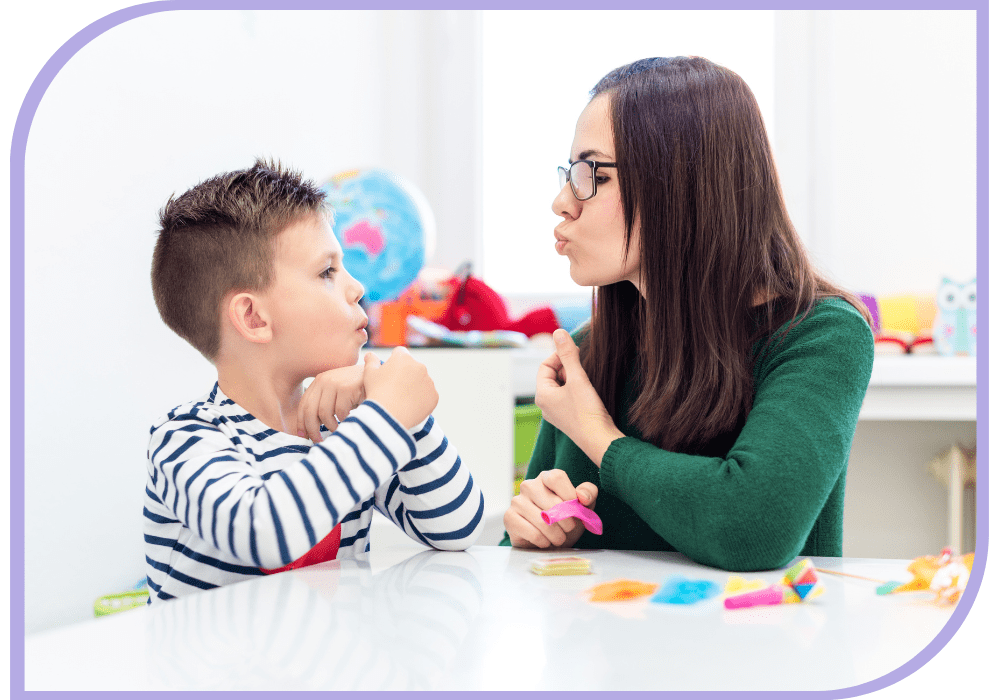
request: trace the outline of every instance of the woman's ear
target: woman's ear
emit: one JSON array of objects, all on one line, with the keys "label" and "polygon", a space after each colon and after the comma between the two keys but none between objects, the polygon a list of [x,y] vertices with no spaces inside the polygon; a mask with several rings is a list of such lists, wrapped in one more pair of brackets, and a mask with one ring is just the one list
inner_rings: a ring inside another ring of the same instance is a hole
[{"label": "woman's ear", "polygon": [[250,293],[236,293],[230,300],[227,309],[227,316],[230,323],[243,338],[251,342],[260,343],[268,343],[273,337],[272,328],[268,316],[260,298]]}]

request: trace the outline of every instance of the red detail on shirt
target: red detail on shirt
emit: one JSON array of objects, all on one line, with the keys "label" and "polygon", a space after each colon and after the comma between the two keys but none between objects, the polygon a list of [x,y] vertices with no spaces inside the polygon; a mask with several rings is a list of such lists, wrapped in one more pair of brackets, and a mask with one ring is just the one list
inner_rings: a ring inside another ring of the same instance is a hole
[{"label": "red detail on shirt", "polygon": [[300,558],[285,566],[275,569],[261,569],[262,572],[268,575],[333,560],[337,557],[341,536],[341,526],[339,522],[330,533]]}]

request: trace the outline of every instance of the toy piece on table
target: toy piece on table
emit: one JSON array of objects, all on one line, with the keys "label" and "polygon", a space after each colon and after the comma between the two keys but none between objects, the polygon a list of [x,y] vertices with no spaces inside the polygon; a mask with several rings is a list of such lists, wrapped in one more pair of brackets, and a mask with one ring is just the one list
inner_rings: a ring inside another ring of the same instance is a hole
[{"label": "toy piece on table", "polygon": [[817,571],[834,575],[862,579],[880,584],[876,589],[877,595],[882,595],[920,591],[930,591],[936,594],[934,603],[945,604],[952,604],[956,603],[967,584],[974,559],[974,553],[957,556],[953,555],[951,548],[945,547],[938,556],[928,555],[914,559],[907,569],[914,577],[906,583],[895,581],[885,581],[858,575],[818,568]]},{"label": "toy piece on table", "polygon": [[815,598],[823,593],[824,589],[818,578],[817,571],[811,559],[804,559],[787,569],[782,579],[782,583],[791,588],[798,600],[792,600],[788,602],[806,602]]},{"label": "toy piece on table", "polygon": [[904,583],[897,581],[885,581],[865,576],[827,569],[817,568],[818,572],[832,575],[858,579],[872,582],[880,584],[876,589],[876,595],[886,595],[893,592]]},{"label": "toy piece on table", "polygon": [[598,585],[587,590],[591,594],[590,602],[598,602],[622,601],[650,595],[656,590],[657,585],[635,580],[620,579]]},{"label": "toy piece on table", "polygon": [[[810,601],[822,594],[825,590],[817,575],[817,570],[810,559],[803,559],[784,572],[781,582],[761,589],[748,590],[726,598],[724,604],[727,609],[734,609],[748,607],[797,603]],[[743,582],[752,585],[756,582]]]},{"label": "toy piece on table", "polygon": [[935,603],[953,604],[957,602],[967,584],[970,575],[974,557],[973,553],[955,556],[950,548],[945,547],[938,556],[928,555],[914,559],[907,569],[914,576],[910,581],[894,589],[893,593],[928,590],[936,594]]},{"label": "toy piece on table", "polygon": [[679,576],[667,578],[652,598],[652,602],[679,605],[688,605],[703,600],[709,599],[719,594],[721,588],[717,583],[707,580],[692,580]]},{"label": "toy piece on table", "polygon": [[902,582],[896,581],[887,581],[876,587],[876,595],[886,595],[893,592],[902,585]]},{"label": "toy piece on table", "polygon": [[725,599],[724,604],[725,609],[735,609],[748,607],[778,605],[786,602],[786,594],[792,590],[782,584],[775,584],[762,589],[745,592]]},{"label": "toy piece on table", "polygon": [[572,499],[556,505],[542,512],[541,517],[546,524],[551,524],[572,517],[576,517],[581,520],[588,531],[597,535],[601,535],[603,531],[602,521],[594,511],[581,504],[578,499]]},{"label": "toy piece on table", "polygon": [[728,580],[723,590],[723,596],[728,597],[747,592],[762,589],[766,587],[766,583],[761,579],[747,580],[739,576],[731,575]]},{"label": "toy piece on table", "polygon": [[591,565],[590,560],[582,557],[572,556],[567,557],[563,557],[543,559],[537,559],[531,562],[531,571],[536,574],[544,576],[551,575],[582,575],[591,573]]}]

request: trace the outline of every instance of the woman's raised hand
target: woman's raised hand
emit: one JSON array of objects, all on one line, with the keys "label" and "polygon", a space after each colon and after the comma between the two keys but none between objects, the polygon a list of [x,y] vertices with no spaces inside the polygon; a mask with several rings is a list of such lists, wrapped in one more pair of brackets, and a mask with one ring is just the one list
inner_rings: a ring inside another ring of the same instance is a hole
[{"label": "woman's raised hand", "polygon": [[521,483],[519,495],[515,496],[504,516],[504,524],[513,546],[527,548],[572,547],[584,532],[584,524],[577,518],[568,518],[552,524],[545,524],[541,518],[541,512],[567,500],[578,499],[584,506],[593,509],[599,489],[593,483],[585,482],[575,488],[565,472],[558,469],[542,471],[538,478],[526,480]]},{"label": "woman's raised hand", "polygon": [[537,373],[535,403],[541,410],[544,419],[565,434],[599,466],[605,451],[613,440],[625,436],[616,427],[580,362],[579,350],[569,333],[561,329],[553,334],[558,350],[542,363]]}]

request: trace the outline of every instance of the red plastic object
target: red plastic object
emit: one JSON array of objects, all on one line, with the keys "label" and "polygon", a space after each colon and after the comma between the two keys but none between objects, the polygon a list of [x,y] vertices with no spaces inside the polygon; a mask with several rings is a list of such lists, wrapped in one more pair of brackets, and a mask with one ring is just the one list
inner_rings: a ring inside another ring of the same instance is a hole
[{"label": "red plastic object", "polygon": [[499,294],[480,279],[474,277],[466,271],[465,274],[459,273],[447,282],[451,290],[447,307],[437,322],[453,331],[488,331],[503,330],[520,332],[530,337],[539,333],[554,333],[559,327],[554,311],[550,306],[544,306],[531,310],[518,319],[511,319],[505,300]]}]

